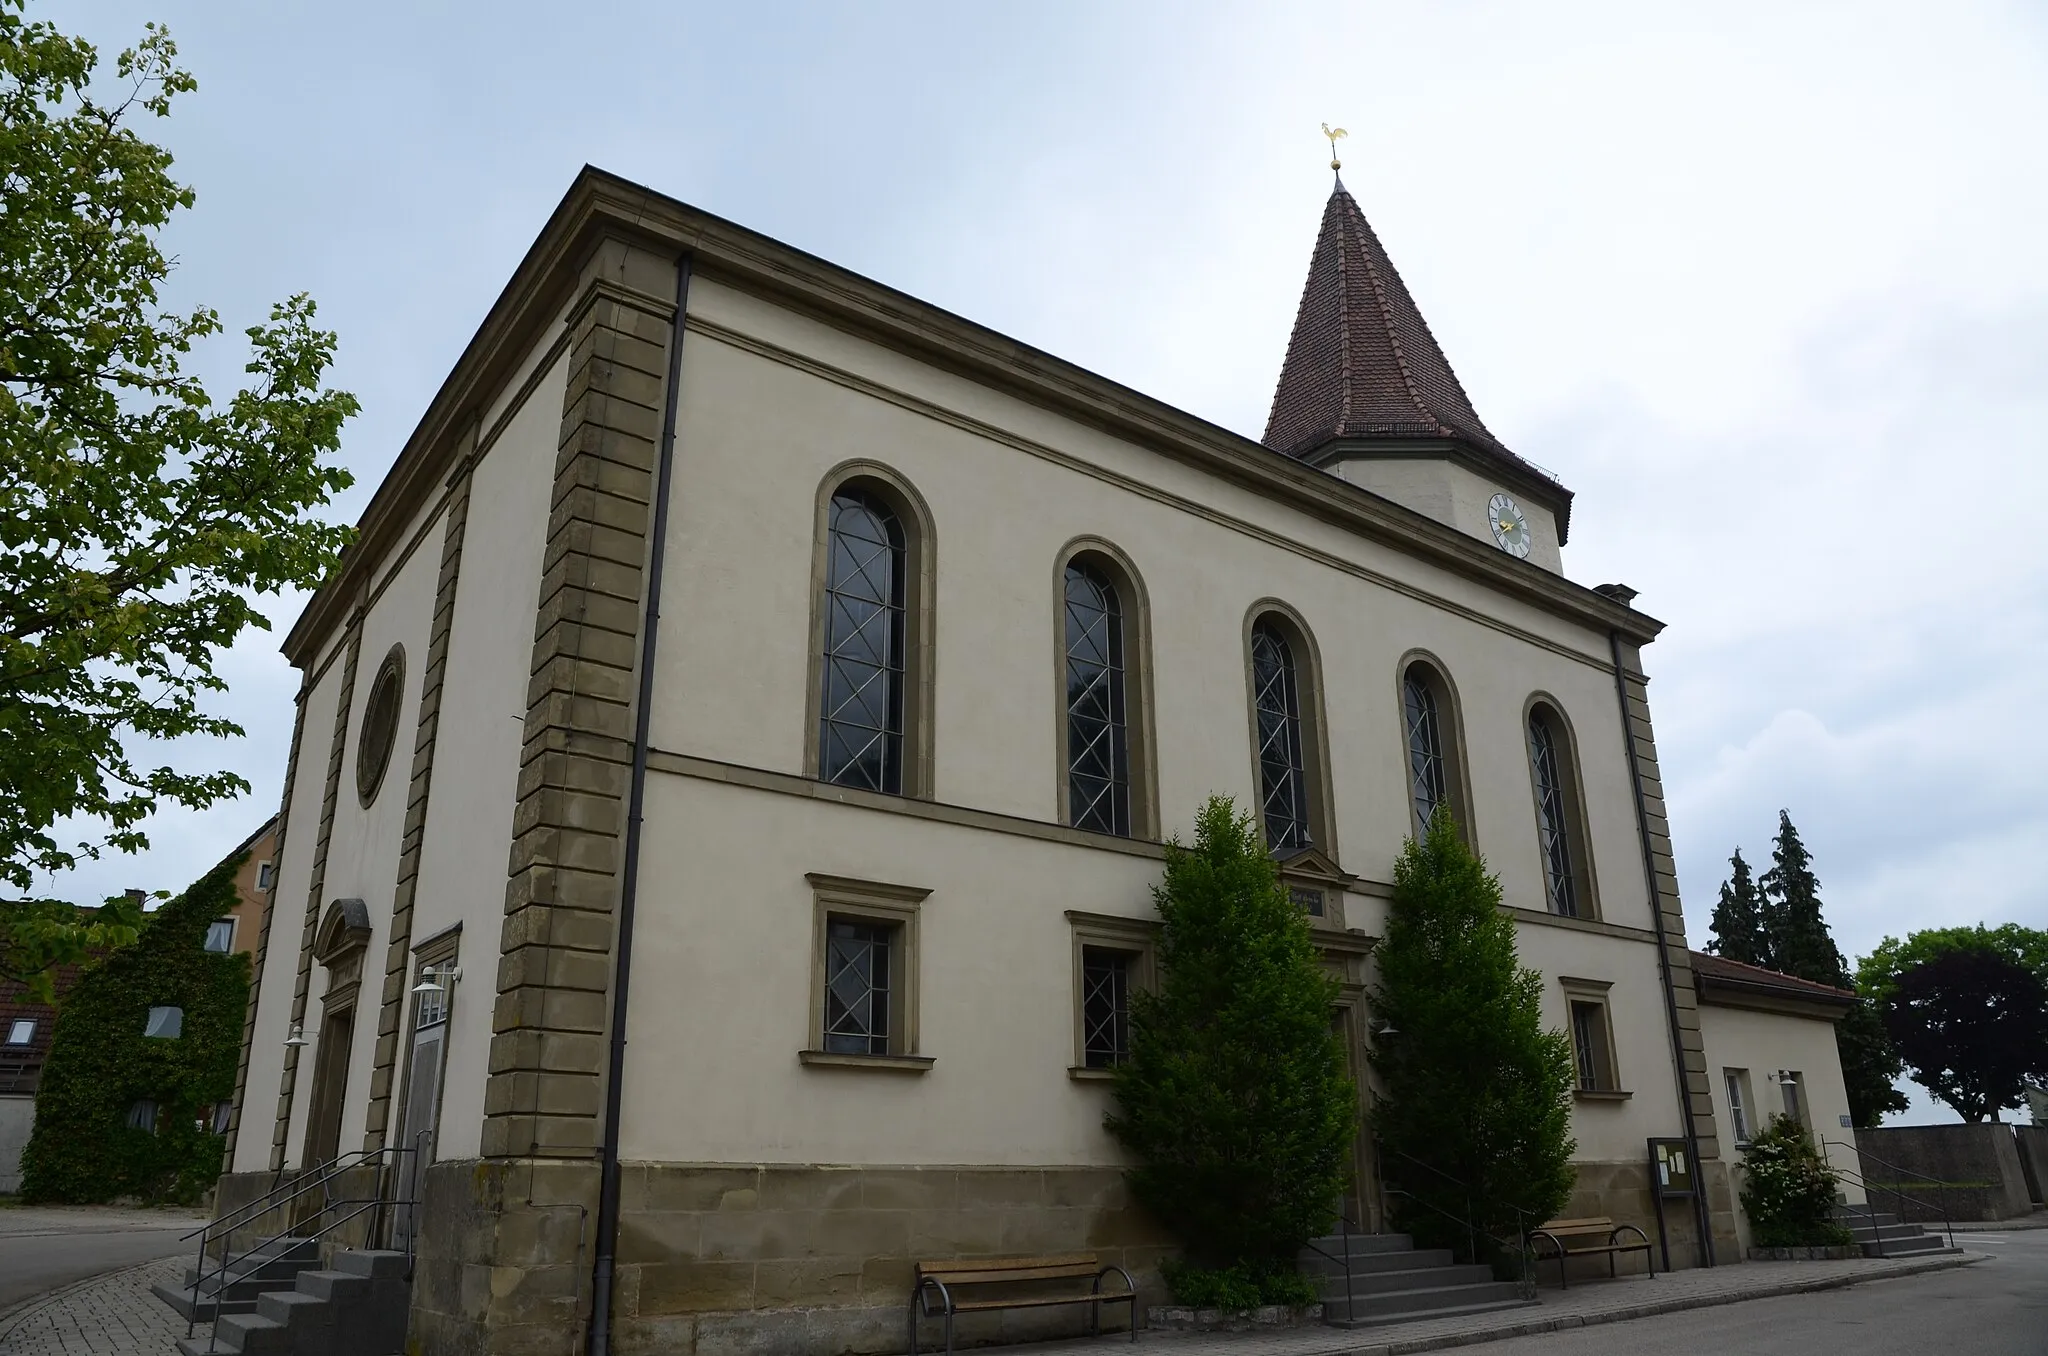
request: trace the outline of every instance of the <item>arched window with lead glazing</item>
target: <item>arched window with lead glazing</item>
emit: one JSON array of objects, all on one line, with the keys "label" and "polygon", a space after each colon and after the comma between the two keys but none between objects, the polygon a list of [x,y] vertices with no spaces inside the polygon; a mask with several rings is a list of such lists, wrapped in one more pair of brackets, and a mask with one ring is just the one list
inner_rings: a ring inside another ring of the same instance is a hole
[{"label": "arched window with lead glazing", "polygon": [[1403,678],[1403,701],[1409,759],[1412,804],[1417,836],[1424,835],[1438,807],[1449,802],[1451,793],[1444,715],[1432,675],[1423,665],[1411,665]]},{"label": "arched window with lead glazing", "polygon": [[1131,832],[1131,793],[1130,742],[1127,709],[1126,619],[1122,600],[1111,578],[1087,561],[1076,559],[1065,566],[1064,593],[1065,680],[1069,820],[1075,827],[1127,837]]},{"label": "arched window with lead glazing", "polygon": [[906,617],[906,543],[902,521],[878,496],[856,485],[836,490],[830,501],[825,585],[819,775],[826,782],[895,794],[903,793],[904,767]]},{"label": "arched window with lead glazing", "polygon": [[1579,916],[1583,891],[1575,844],[1578,837],[1569,751],[1558,717],[1540,703],[1529,710],[1527,732],[1537,816],[1538,836],[1545,878],[1547,903],[1550,910],[1560,915]]},{"label": "arched window with lead glazing", "polygon": [[1260,619],[1251,632],[1251,657],[1262,814],[1269,848],[1276,853],[1309,846],[1312,838],[1308,778],[1303,756],[1300,678],[1292,645],[1270,620]]}]

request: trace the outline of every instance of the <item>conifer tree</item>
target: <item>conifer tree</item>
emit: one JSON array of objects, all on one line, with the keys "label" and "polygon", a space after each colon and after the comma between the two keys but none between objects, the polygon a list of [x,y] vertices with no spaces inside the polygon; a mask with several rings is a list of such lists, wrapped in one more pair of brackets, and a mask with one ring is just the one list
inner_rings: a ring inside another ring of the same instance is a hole
[{"label": "conifer tree", "polygon": [[1770,967],[1788,975],[1842,988],[1852,987],[1848,968],[1824,920],[1819,895],[1821,887],[1813,872],[1810,856],[1785,810],[1781,810],[1779,831],[1773,849],[1773,866],[1762,876],[1763,911]]},{"label": "conifer tree", "polygon": [[1496,1239],[1551,1217],[1566,1204],[1575,1181],[1570,1116],[1574,1066],[1567,1036],[1542,1026],[1540,974],[1518,964],[1515,921],[1502,909],[1499,883],[1463,842],[1447,810],[1440,809],[1423,838],[1409,840],[1397,861],[1385,939],[1376,951],[1380,979],[1369,1000],[1382,1032],[1370,1057],[1382,1085],[1373,1113],[1382,1177],[1390,1188],[1397,1226],[1431,1245],[1464,1245],[1463,1219]]},{"label": "conifer tree", "polygon": [[1731,877],[1722,886],[1710,927],[1714,939],[1707,946],[1708,950],[1729,960],[1768,968],[1770,964],[1768,939],[1765,933],[1760,902],[1750,868],[1737,847],[1730,859]]},{"label": "conifer tree", "polygon": [[1347,1178],[1360,1107],[1330,1020],[1338,986],[1320,965],[1305,913],[1289,898],[1251,821],[1227,797],[1212,797],[1198,815],[1193,847],[1168,844],[1164,877],[1153,893],[1162,921],[1158,992],[1132,994],[1130,1055],[1117,1071],[1117,1108],[1105,1125],[1138,1161],[1127,1177],[1135,1196],[1181,1240],[1191,1264],[1246,1277],[1261,1303],[1306,1302],[1294,1263],[1302,1244],[1327,1229]]}]

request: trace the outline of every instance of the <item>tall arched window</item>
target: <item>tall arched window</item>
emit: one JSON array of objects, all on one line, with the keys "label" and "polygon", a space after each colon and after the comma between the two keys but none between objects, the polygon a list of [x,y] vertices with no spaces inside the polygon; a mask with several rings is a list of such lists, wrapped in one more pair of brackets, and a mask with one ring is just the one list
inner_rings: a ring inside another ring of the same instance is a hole
[{"label": "tall arched window", "polygon": [[1536,701],[1528,710],[1527,735],[1540,848],[1548,909],[1563,916],[1592,915],[1591,883],[1582,828],[1580,806],[1569,734],[1559,713],[1545,703]]},{"label": "tall arched window", "polygon": [[1131,777],[1124,605],[1114,584],[1104,572],[1082,558],[1066,564],[1064,585],[1065,687],[1069,820],[1075,827],[1124,836],[1131,835]]},{"label": "tall arched window", "polygon": [[1461,769],[1458,763],[1457,726],[1447,683],[1430,664],[1418,661],[1407,666],[1402,675],[1402,702],[1410,778],[1411,802],[1417,836],[1424,833],[1439,806],[1449,805],[1463,832],[1464,807],[1461,800]]},{"label": "tall arched window", "polygon": [[1261,783],[1261,806],[1269,849],[1278,852],[1310,846],[1312,840],[1308,777],[1303,755],[1300,678],[1292,645],[1269,618],[1256,622],[1250,640],[1257,751]]},{"label": "tall arched window", "polygon": [[860,486],[842,486],[830,499],[825,578],[819,776],[827,782],[896,794],[904,790],[906,610],[906,546],[902,522],[879,496]]}]

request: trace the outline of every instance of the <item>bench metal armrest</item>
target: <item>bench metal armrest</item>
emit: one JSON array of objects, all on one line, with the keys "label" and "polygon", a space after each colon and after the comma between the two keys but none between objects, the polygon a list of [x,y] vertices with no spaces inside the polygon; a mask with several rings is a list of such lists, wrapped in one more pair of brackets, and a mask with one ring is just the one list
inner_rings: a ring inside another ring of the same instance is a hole
[{"label": "bench metal armrest", "polygon": [[[920,1278],[917,1288],[913,1296],[913,1302],[922,1309],[924,1316],[931,1317],[936,1314],[949,1315],[954,1313],[954,1302],[948,1289],[943,1282],[934,1277],[926,1276]],[[927,1286],[937,1288],[942,1306],[935,1312],[932,1308],[926,1290]]]},{"label": "bench metal armrest", "polygon": [[[1541,1229],[1530,1231],[1528,1237],[1533,1253],[1535,1243],[1539,1240],[1547,1240],[1555,1250],[1555,1256],[1561,1258],[1566,1255],[1567,1250],[1559,1239],[1554,1235]],[[1544,1255],[1537,1252],[1536,1256],[1541,1260]]]},{"label": "bench metal armrest", "polygon": [[1126,1286],[1126,1294],[1101,1295],[1105,1299],[1135,1297],[1136,1290],[1134,1282],[1127,1271],[1120,1266],[1112,1264],[1103,1268],[1097,1275],[1093,1284],[1093,1293],[1100,1295],[1100,1287],[1104,1278],[1113,1273],[1122,1277]]},{"label": "bench metal armrest", "polygon": [[1641,1241],[1640,1247],[1647,1250],[1651,1245],[1646,1233],[1637,1226],[1630,1224],[1622,1224],[1610,1233],[1609,1247],[1615,1246],[1620,1243],[1621,1234],[1625,1231],[1634,1232]]}]

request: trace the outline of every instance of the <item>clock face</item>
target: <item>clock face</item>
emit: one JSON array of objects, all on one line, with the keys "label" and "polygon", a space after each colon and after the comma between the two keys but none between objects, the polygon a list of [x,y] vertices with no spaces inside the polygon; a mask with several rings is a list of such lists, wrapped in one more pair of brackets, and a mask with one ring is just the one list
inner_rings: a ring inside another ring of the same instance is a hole
[{"label": "clock face", "polygon": [[1501,549],[1518,558],[1526,559],[1532,547],[1532,538],[1525,514],[1507,493],[1496,493],[1489,502],[1488,517],[1493,536]]}]

